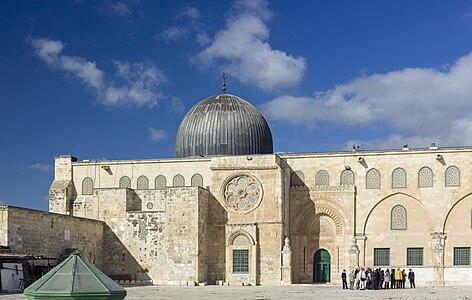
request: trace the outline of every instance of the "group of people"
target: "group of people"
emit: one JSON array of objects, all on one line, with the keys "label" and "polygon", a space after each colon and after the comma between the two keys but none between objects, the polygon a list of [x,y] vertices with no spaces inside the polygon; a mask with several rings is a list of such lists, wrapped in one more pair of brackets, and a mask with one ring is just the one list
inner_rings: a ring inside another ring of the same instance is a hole
[{"label": "group of people", "polygon": [[408,274],[403,270],[392,268],[388,268],[384,270],[379,268],[374,269],[370,268],[358,268],[351,271],[348,276],[345,269],[341,274],[343,285],[343,289],[348,289],[347,279],[349,282],[349,289],[365,290],[366,289],[376,290],[383,289],[404,289],[407,278],[409,280],[410,288],[416,288],[415,283],[415,273],[410,268]]}]

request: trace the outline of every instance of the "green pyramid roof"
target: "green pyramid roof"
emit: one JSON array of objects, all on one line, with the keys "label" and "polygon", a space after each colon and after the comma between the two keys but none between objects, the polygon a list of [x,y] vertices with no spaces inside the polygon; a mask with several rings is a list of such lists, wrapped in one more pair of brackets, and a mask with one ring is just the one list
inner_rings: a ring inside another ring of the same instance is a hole
[{"label": "green pyramid roof", "polygon": [[124,299],[127,293],[123,288],[78,254],[72,254],[65,260],[24,290],[24,295],[29,299],[78,299],[82,298],[105,299]]}]

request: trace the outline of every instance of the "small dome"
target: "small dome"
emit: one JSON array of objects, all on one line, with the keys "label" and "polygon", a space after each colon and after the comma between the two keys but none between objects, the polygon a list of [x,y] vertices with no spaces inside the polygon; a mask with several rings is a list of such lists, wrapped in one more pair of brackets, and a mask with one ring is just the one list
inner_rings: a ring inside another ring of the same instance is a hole
[{"label": "small dome", "polygon": [[228,94],[222,94],[209,97],[195,105],[185,116],[179,127],[176,139],[176,157],[206,156],[221,155],[234,155],[267,154],[273,153],[273,145],[271,132],[267,123],[262,114],[258,112],[256,108],[246,101],[236,96]]}]

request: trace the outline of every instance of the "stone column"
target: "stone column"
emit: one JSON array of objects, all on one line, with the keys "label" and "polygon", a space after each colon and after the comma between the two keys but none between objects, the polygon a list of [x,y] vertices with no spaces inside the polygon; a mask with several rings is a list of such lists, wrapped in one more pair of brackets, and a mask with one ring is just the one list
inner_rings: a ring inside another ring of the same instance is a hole
[{"label": "stone column", "polygon": [[352,271],[358,267],[359,267],[359,255],[360,251],[358,246],[357,245],[357,240],[355,236],[354,238],[353,236],[352,241],[349,251],[350,257],[350,264],[349,266]]},{"label": "stone column", "polygon": [[282,279],[281,281],[281,285],[288,285],[292,284],[292,278],[291,257],[291,252],[290,241],[288,237],[285,238],[285,243],[283,249],[281,253],[282,257],[282,261],[281,274]]},{"label": "stone column", "polygon": [[434,279],[434,284],[439,285],[444,285],[444,245],[446,237],[445,233],[439,232],[433,232],[431,234],[433,245],[433,257]]}]

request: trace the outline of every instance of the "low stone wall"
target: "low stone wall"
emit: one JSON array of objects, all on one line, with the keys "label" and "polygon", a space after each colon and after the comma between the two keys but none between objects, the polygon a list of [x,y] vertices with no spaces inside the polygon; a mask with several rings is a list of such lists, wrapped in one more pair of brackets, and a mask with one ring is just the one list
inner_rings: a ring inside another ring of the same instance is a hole
[{"label": "low stone wall", "polygon": [[13,253],[20,253],[58,257],[64,249],[71,248],[75,248],[79,249],[83,256],[91,262],[101,268],[103,264],[102,248],[104,227],[104,222],[100,221],[47,212],[9,206],[0,206],[0,241],[2,245],[10,247]]}]

